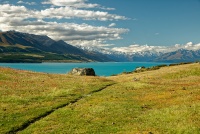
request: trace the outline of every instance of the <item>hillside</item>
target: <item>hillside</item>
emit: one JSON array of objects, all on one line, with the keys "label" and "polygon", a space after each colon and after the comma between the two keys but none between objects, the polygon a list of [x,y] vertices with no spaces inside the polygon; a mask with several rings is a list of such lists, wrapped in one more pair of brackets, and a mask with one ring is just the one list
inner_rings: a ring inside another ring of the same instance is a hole
[{"label": "hillside", "polygon": [[102,77],[92,77],[64,75],[57,75],[41,73],[35,73],[27,71],[9,69],[7,68],[0,68],[0,100],[1,106],[0,113],[1,117],[0,124],[0,133],[17,133],[21,134],[34,133],[103,133],[107,134],[114,133],[142,133],[146,134],[151,133],[187,133],[198,134],[200,127],[200,93],[200,63],[163,67],[157,70],[126,74],[104,78]]},{"label": "hillside", "polygon": [[14,31],[9,31],[7,32],[0,32],[0,62],[46,62],[50,61],[63,62],[80,62],[85,61],[83,62],[96,61],[111,61],[110,59],[105,56],[95,53],[89,53],[83,50],[70,45],[65,42],[61,40],[59,41],[55,41],[52,39],[46,36],[36,35],[26,33],[22,33]]}]

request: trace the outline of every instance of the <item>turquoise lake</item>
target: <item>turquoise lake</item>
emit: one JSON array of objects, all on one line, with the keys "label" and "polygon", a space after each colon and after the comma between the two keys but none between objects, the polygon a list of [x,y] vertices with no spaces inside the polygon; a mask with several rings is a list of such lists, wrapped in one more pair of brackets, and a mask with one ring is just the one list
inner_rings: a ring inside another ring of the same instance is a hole
[{"label": "turquoise lake", "polygon": [[126,71],[126,72],[135,70],[135,68],[143,66],[148,67],[150,67],[162,64],[167,64],[165,63],[147,62],[92,62],[90,63],[0,63],[0,66],[3,67],[8,67],[17,69],[28,70],[36,72],[52,73],[57,74],[65,74],[71,70],[73,68],[93,68],[98,76],[109,76],[114,74],[118,74]]}]

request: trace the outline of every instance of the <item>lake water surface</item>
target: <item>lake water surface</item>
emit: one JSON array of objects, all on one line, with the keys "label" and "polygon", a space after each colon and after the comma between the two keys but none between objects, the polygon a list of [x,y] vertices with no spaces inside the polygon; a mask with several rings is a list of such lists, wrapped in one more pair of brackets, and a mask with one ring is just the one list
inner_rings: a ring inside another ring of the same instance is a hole
[{"label": "lake water surface", "polygon": [[123,72],[126,71],[126,72],[135,70],[136,67],[140,67],[142,66],[149,67],[158,65],[163,64],[167,64],[165,63],[147,62],[92,62],[90,63],[0,63],[0,66],[4,67],[8,67],[17,69],[28,70],[38,72],[50,73],[61,74],[65,74],[71,70],[73,68],[93,68],[98,76],[109,76],[114,74],[118,74]]}]

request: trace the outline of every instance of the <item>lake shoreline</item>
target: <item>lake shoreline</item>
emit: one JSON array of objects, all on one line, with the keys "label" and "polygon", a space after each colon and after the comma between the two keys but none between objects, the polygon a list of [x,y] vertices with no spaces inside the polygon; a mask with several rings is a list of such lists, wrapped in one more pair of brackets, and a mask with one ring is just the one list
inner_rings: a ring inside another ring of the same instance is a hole
[{"label": "lake shoreline", "polygon": [[130,72],[134,70],[138,67],[142,67],[142,66],[146,67],[150,67],[160,65],[166,64],[164,65],[169,65],[169,63],[148,62],[92,62],[66,63],[55,63],[45,62],[43,63],[0,63],[0,66],[4,67],[8,67],[16,69],[33,71],[35,72],[39,72],[55,74],[65,74],[72,70],[74,68],[93,68],[95,71],[96,75],[101,76],[107,76],[116,75],[125,72]]}]

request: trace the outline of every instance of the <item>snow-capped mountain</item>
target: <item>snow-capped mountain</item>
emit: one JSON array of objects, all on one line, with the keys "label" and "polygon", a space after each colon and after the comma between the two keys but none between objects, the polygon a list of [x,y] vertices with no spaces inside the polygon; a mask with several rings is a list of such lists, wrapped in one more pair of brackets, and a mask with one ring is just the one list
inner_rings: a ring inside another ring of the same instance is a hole
[{"label": "snow-capped mountain", "polygon": [[61,40],[57,41],[56,41],[52,39],[47,36],[30,34],[28,33],[24,33],[13,31],[9,31],[5,32],[0,32],[0,62],[47,62],[45,61],[52,62],[50,61],[57,62],[86,62],[97,61],[102,62],[113,61],[102,54],[98,53],[99,54],[86,51],[84,51]]},{"label": "snow-capped mountain", "polygon": [[161,61],[166,62],[187,62],[200,61],[200,50],[195,50],[197,51],[184,49],[179,49],[179,50],[167,53],[165,53],[161,55],[160,56],[155,58],[154,61],[158,61],[161,62],[159,61],[163,62]]},{"label": "snow-capped mountain", "polygon": [[95,52],[95,53],[99,53],[106,56],[110,59],[113,59],[114,61],[127,62],[133,61],[136,62],[184,62],[199,61],[200,59],[200,49],[198,50],[189,50],[181,48],[176,50],[174,49],[166,49],[166,51],[161,51],[149,50],[143,51],[131,52],[115,51],[111,49],[98,47],[93,47],[77,46],[80,48],[86,51]]}]

